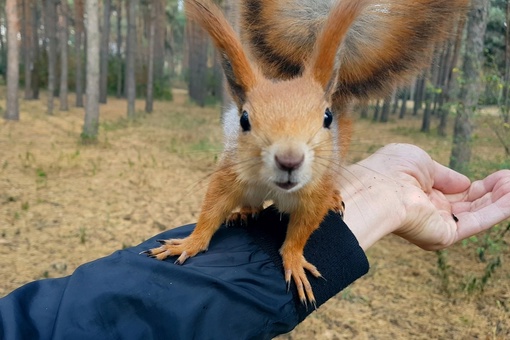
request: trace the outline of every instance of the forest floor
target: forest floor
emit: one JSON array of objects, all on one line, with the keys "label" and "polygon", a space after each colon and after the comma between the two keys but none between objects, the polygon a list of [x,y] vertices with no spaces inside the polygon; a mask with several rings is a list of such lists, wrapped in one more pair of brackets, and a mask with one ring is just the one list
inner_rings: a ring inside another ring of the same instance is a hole
[{"label": "forest floor", "polygon": [[[83,110],[75,108],[49,116],[44,113],[44,100],[33,102],[21,101],[21,120],[17,122],[0,121],[0,297],[31,280],[69,275],[79,265],[136,244],[161,231],[195,221],[208,179],[221,150],[221,133],[219,107],[199,108],[189,103],[183,91],[174,91],[174,102],[155,102],[155,112],[149,115],[142,114],[143,102],[136,102],[140,117],[131,122],[125,119],[126,101],[112,98],[102,107],[99,142],[93,145],[82,145],[79,141],[83,120]],[[499,242],[496,236],[507,224],[489,233],[450,248],[446,254],[447,265],[440,271],[436,253],[424,251],[394,236],[387,237],[368,250],[371,271],[323,306],[283,339],[510,339],[510,232]],[[403,120],[392,118],[386,125],[362,119],[356,122],[356,131],[348,161],[357,161],[391,141],[418,144],[442,163],[447,165],[452,138],[442,138],[433,133],[426,135],[419,132],[421,120],[409,117]],[[471,176],[478,177],[510,164],[496,138],[485,124],[476,129]],[[487,265],[499,257],[501,261],[482,291],[478,289]],[[478,255],[484,246],[488,247],[483,263]]]}]

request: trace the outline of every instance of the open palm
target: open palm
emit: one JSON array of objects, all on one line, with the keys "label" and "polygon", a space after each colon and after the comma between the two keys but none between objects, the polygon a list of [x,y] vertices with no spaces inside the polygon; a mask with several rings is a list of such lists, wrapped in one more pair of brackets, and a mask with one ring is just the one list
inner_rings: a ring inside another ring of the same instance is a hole
[{"label": "open palm", "polygon": [[[393,203],[391,207],[396,219],[394,233],[427,250],[435,250],[444,248],[456,242],[481,232],[510,217],[510,170],[500,170],[483,179],[471,183],[468,178],[432,160],[426,152],[415,146],[407,144],[391,144],[379,150],[371,156],[357,164],[362,170],[355,175],[359,177],[361,172],[373,173],[369,180],[377,181],[377,192],[384,193],[382,199]],[[387,195],[396,195],[396,199],[389,199]],[[381,206],[385,204],[381,199]],[[401,203],[395,205],[395,201]],[[365,187],[370,184],[364,183]]]}]

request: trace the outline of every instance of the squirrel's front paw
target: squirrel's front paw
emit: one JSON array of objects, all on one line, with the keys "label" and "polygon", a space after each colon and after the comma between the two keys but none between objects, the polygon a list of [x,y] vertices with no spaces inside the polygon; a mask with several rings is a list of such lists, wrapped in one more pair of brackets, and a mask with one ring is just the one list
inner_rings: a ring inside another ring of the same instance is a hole
[{"label": "squirrel's front paw", "polygon": [[207,250],[207,245],[204,244],[191,237],[181,239],[157,240],[161,245],[160,247],[154,248],[142,252],[139,254],[145,254],[150,257],[155,258],[159,260],[163,260],[171,256],[179,256],[175,263],[178,264],[183,264],[189,257],[193,257],[198,253]]},{"label": "squirrel's front paw", "polygon": [[307,301],[317,309],[316,301],[310,284],[306,275],[305,270],[309,271],[312,275],[318,278],[322,277],[322,276],[315,266],[307,261],[302,254],[282,253],[283,264],[285,275],[285,279],[289,289],[291,278],[296,285],[298,296],[301,302],[306,305]]}]

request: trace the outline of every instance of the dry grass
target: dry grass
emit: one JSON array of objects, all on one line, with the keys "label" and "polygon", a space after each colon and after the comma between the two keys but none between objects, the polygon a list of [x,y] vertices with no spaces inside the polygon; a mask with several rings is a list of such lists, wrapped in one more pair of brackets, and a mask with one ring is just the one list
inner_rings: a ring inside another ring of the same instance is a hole
[{"label": "dry grass", "polygon": [[[198,108],[188,103],[184,93],[176,92],[174,102],[155,103],[155,112],[130,122],[125,119],[126,102],[109,97],[109,104],[101,107],[100,137],[98,144],[83,146],[79,142],[83,117],[82,108],[49,116],[44,113],[43,101],[21,102],[21,122],[0,122],[0,296],[31,280],[68,275],[80,264],[111,253],[117,249],[133,245],[163,230],[195,221],[207,181],[221,148],[220,116],[218,107]],[[387,237],[368,251],[372,269],[369,274],[338,295],[285,338],[300,339],[337,339],[344,338],[375,339],[406,338],[421,339],[510,338],[510,286],[509,249],[504,247],[499,250],[503,263],[482,293],[469,294],[461,290],[461,283],[473,275],[483,275],[485,264],[477,260],[473,246],[450,248],[448,256],[452,289],[450,298],[441,290],[441,280],[437,277],[436,254],[423,251],[395,237]],[[409,118],[403,121],[391,121],[385,125],[362,121],[356,123],[357,128],[349,160],[355,162],[388,142],[408,142],[417,144],[432,154],[438,161],[447,164],[451,145],[450,139],[418,133],[420,123],[418,119]],[[508,165],[509,161],[488,127],[477,129],[472,175],[480,176]],[[141,113],[144,104],[138,101],[137,108]]]}]

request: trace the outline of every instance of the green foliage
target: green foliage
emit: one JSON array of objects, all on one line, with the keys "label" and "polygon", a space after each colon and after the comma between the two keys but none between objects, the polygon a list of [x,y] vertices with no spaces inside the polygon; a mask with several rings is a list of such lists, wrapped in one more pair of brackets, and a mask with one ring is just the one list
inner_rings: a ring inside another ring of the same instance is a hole
[{"label": "green foliage", "polygon": [[450,283],[450,278],[451,268],[448,264],[447,258],[447,254],[448,254],[446,250],[441,250],[437,251],[436,250],[438,275],[441,281],[441,287],[443,291],[447,296],[451,296]]},{"label": "green foliage", "polygon": [[[510,222],[506,226],[502,224],[493,227],[481,235],[471,237],[462,241],[462,246],[467,249],[473,252],[478,262],[486,264],[482,273],[477,274],[473,273],[463,274],[462,281],[459,285],[459,289],[469,294],[481,293],[490,282],[498,268],[502,267],[502,255],[508,251],[508,242],[504,239],[510,230]],[[437,257],[437,261],[438,275],[441,281],[441,285],[443,290],[447,295],[451,295],[452,291],[451,283],[452,279],[451,271],[451,267],[448,263],[447,251],[436,251]]]},{"label": "green foliage", "polygon": [[80,242],[81,244],[85,244],[87,239],[86,230],[86,228],[84,227],[80,227],[79,231],[79,235]]},{"label": "green foliage", "polygon": [[97,142],[97,135],[91,135],[84,132],[83,131],[80,135],[80,142],[85,145],[96,144]]},{"label": "green foliage", "polygon": [[501,74],[502,72],[503,74],[505,62],[505,35],[506,29],[505,25],[506,19],[506,1],[492,0],[490,9],[489,10],[489,15],[486,33],[484,39],[485,50],[484,52],[486,61],[486,65],[495,64]]}]

